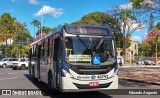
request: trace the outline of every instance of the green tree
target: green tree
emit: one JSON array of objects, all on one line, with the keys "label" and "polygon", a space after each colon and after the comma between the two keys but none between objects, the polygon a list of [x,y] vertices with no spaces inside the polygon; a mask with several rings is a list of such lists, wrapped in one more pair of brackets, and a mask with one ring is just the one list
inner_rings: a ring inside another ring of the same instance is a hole
[{"label": "green tree", "polygon": [[[49,32],[53,31],[54,27],[53,29],[48,27],[43,26],[42,28],[42,32],[46,34],[51,33]],[[39,35],[41,32],[41,28],[39,28],[36,35]]]},{"label": "green tree", "polygon": [[154,27],[154,18],[151,12],[149,20],[149,24],[148,31],[152,30]]},{"label": "green tree", "polygon": [[1,41],[4,41],[5,39],[7,45],[7,39],[12,37],[13,35],[14,37],[15,31],[14,21],[17,19],[14,17],[12,17],[9,13],[5,13],[1,15],[0,20],[0,31]]},{"label": "green tree", "polygon": [[121,9],[118,7],[113,7],[107,11],[107,13],[114,17],[118,22],[119,23],[120,23],[117,29],[118,36],[121,38],[122,46],[123,53],[123,57],[125,57],[126,53],[126,49],[130,46],[131,40],[132,39],[130,39],[132,35],[136,30],[144,28],[144,24],[138,20],[136,16],[135,15],[132,10],[126,9]]},{"label": "green tree", "polygon": [[[14,38],[14,43],[22,42],[27,42],[27,39],[31,39],[31,36],[27,28],[26,27],[25,23],[21,24],[20,22],[15,22],[16,28],[16,34]],[[19,43],[19,44],[20,44],[21,43]]]},{"label": "green tree", "polygon": [[35,36],[35,28],[36,26],[39,30],[41,24],[42,23],[38,20],[33,19],[31,23],[32,26],[33,24],[34,28],[34,38]]},{"label": "green tree", "polygon": [[17,44],[14,44],[12,49],[11,52],[13,53],[12,56],[13,57],[19,57],[19,48]]},{"label": "green tree", "polygon": [[70,24],[85,24],[98,25],[109,26],[113,29],[118,28],[118,24],[119,24],[116,19],[115,19],[111,16],[102,12],[93,12],[88,14],[83,16],[82,19],[72,23]]},{"label": "green tree", "polygon": [[[1,47],[3,56],[6,57],[20,57],[18,56],[22,53],[23,54],[25,53],[25,57],[26,56],[28,49],[27,49],[23,47],[25,45],[18,45],[20,44],[16,42],[20,42],[27,41],[31,38],[31,36],[27,28],[26,27],[26,23],[23,23],[23,24],[17,21],[15,17],[10,16],[10,14],[9,13],[5,13],[1,15],[0,20],[0,42],[6,41],[6,45],[2,45]],[[12,41],[14,41],[12,45],[8,45],[6,40],[10,38],[14,40]],[[28,43],[26,43],[26,47],[27,46],[29,47]],[[21,50],[20,46],[22,46],[22,48]],[[22,52],[20,51],[22,50]]]},{"label": "green tree", "polygon": [[160,22],[158,22],[156,26],[157,29],[160,30]]},{"label": "green tree", "polygon": [[76,21],[70,24],[84,24],[99,25],[107,26],[111,27],[112,31],[113,30],[115,37],[116,41],[116,45],[120,47],[122,46],[121,41],[121,40],[118,33],[116,32],[119,32],[119,27],[120,29],[119,25],[120,27],[119,23],[120,24],[116,19],[109,15],[105,13],[101,12],[94,12],[90,13],[86,15],[84,15],[81,19],[81,20]]},{"label": "green tree", "polygon": [[[130,0],[131,3],[132,1],[133,8],[137,15],[138,14],[145,16],[146,18],[152,13],[154,17],[154,19],[160,20],[159,19],[158,17],[160,16],[160,0]],[[147,22],[149,20],[148,18]]]}]

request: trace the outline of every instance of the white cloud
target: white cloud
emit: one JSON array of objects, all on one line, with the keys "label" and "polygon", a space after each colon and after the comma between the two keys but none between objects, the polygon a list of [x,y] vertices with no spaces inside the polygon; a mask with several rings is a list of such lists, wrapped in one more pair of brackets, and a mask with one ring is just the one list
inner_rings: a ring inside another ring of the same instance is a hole
[{"label": "white cloud", "polygon": [[[140,4],[143,5],[149,5],[150,7],[154,7],[155,5],[155,3],[151,0],[145,0]],[[133,4],[131,1],[130,3],[122,5],[121,5],[117,8],[122,9],[129,9],[133,8],[132,4]]]},{"label": "white cloud", "polygon": [[132,37],[135,41],[139,41],[143,39],[142,38],[141,36],[132,36]]},{"label": "white cloud", "polygon": [[29,0],[29,3],[32,4],[37,4],[40,3],[36,0]]},{"label": "white cloud", "polygon": [[119,9],[130,9],[134,6],[132,6],[133,3],[131,1],[130,3],[122,5],[119,6]]},{"label": "white cloud", "polygon": [[40,16],[44,14],[50,14],[54,16],[52,17],[56,17],[56,18],[62,15],[63,13],[63,9],[59,8],[52,7],[48,6],[44,6],[34,15],[36,16]]}]

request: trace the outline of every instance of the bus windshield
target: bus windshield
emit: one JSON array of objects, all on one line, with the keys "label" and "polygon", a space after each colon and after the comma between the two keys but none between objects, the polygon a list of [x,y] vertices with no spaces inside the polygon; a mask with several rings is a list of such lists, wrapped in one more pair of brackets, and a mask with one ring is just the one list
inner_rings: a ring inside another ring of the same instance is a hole
[{"label": "bus windshield", "polygon": [[65,38],[65,42],[66,48],[65,46],[66,56],[66,61],[70,63],[71,64],[76,65],[77,63],[80,64],[90,65],[94,64],[92,63],[93,59],[94,56],[98,56],[100,59],[100,63],[97,65],[106,65],[110,63],[113,63],[115,60],[115,56],[114,43],[112,39],[108,39],[100,37],[83,37],[78,36],[74,37],[67,37]]}]

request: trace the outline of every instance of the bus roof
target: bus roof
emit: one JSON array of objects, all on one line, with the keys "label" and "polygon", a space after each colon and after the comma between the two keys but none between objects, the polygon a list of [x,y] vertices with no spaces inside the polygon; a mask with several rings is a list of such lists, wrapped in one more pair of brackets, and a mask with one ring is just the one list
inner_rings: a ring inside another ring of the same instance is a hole
[{"label": "bus roof", "polygon": [[62,31],[63,28],[65,28],[67,32],[67,33],[74,34],[86,34],[84,35],[89,34],[109,34],[110,36],[111,32],[111,30],[108,25],[106,28],[105,26],[91,25],[83,25],[77,24],[79,25],[64,25],[57,27],[59,28],[47,34],[41,38],[36,41],[35,41],[29,45],[31,46],[47,37],[59,32]]}]

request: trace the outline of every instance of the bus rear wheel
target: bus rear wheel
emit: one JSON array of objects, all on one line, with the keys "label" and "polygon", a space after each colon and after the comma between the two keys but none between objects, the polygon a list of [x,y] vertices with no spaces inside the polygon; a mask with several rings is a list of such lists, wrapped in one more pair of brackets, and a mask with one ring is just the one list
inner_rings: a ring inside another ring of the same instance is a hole
[{"label": "bus rear wheel", "polygon": [[48,85],[49,89],[53,89],[53,77],[51,73],[49,73],[48,76]]}]

